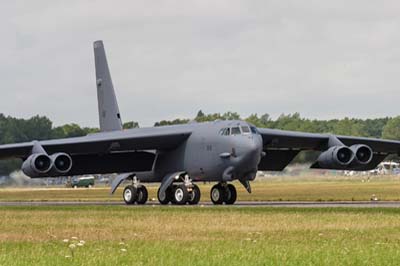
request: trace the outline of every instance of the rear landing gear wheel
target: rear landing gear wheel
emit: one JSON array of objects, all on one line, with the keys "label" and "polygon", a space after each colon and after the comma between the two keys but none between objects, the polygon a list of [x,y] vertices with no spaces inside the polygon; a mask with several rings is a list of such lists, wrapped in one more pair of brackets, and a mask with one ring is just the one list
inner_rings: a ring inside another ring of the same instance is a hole
[{"label": "rear landing gear wheel", "polygon": [[135,202],[137,198],[137,190],[134,186],[130,185],[128,186],[126,186],[123,192],[123,198],[126,204],[130,205],[135,203]]},{"label": "rear landing gear wheel", "polygon": [[160,203],[160,204],[164,205],[168,204],[171,200],[172,196],[171,198],[171,192],[172,188],[170,187],[168,187],[166,191],[164,192],[166,193],[160,193],[160,188],[158,189],[157,196]]},{"label": "rear landing gear wheel", "polygon": [[184,185],[182,184],[175,187],[174,187],[172,195],[172,201],[174,204],[181,205],[185,205],[189,198],[189,193],[187,187]]},{"label": "rear landing gear wheel", "polygon": [[225,204],[230,205],[234,204],[237,198],[237,194],[235,186],[231,184],[228,184],[225,189],[225,195],[224,200]]},{"label": "rear landing gear wheel", "polygon": [[146,203],[148,199],[148,192],[146,187],[145,186],[141,186],[137,188],[137,198],[136,202],[141,205]]},{"label": "rear landing gear wheel", "polygon": [[216,205],[221,205],[224,201],[225,190],[224,189],[221,184],[217,184],[213,186],[210,192],[210,197],[212,202]]},{"label": "rear landing gear wheel", "polygon": [[194,205],[198,204],[200,200],[201,194],[200,190],[198,186],[194,184],[191,193],[189,193],[189,197],[188,202],[190,205]]}]

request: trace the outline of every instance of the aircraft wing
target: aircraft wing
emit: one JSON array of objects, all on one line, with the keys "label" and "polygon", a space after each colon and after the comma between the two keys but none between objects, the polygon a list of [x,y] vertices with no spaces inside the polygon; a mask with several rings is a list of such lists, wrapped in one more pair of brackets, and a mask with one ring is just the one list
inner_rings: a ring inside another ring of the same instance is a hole
[{"label": "aircraft wing", "polygon": [[[282,170],[296,157],[299,152],[304,150],[325,151],[330,147],[330,139],[335,138],[345,145],[350,146],[360,144],[366,145],[371,148],[373,155],[371,162],[367,165],[366,165],[355,170],[364,170],[373,169],[390,154],[400,154],[400,141],[378,139],[370,138],[322,134],[308,133],[273,129],[257,128],[263,139],[263,149],[267,155],[262,160],[259,166],[259,170]],[[313,168],[323,168],[317,166]]]},{"label": "aircraft wing", "polygon": [[[104,154],[112,152],[122,152],[146,150],[168,150],[173,149],[188,138],[192,134],[190,130],[172,128],[164,127],[165,128],[141,129],[137,129],[99,133],[94,134],[81,137],[41,141],[37,142],[43,147],[46,152],[50,154],[58,152],[64,152],[71,155],[94,154]],[[31,153],[35,142],[27,142],[24,143],[0,145],[0,159],[11,158],[27,158]]]}]

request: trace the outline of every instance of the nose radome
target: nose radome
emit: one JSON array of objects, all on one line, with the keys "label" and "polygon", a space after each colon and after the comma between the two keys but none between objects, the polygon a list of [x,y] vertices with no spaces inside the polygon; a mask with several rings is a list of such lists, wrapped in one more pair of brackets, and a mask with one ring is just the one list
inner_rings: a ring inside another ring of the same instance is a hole
[{"label": "nose radome", "polygon": [[261,156],[262,148],[262,144],[257,141],[256,139],[253,139],[247,143],[246,148],[245,156],[247,160],[251,161],[255,161],[256,160]]}]

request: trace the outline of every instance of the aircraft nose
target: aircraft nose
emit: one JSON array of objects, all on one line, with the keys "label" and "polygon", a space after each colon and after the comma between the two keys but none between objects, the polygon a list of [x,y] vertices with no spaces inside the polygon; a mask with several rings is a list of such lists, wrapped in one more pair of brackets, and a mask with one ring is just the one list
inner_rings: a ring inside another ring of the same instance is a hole
[{"label": "aircraft nose", "polygon": [[236,156],[231,157],[230,161],[230,166],[225,170],[227,171],[225,175],[228,182],[233,177],[240,179],[246,177],[250,173],[254,173],[258,170],[258,165],[261,159],[263,146],[262,139],[260,138],[252,137],[245,140],[241,139],[240,145],[237,145],[237,151]]},{"label": "aircraft nose", "polygon": [[259,162],[261,158],[262,148],[262,142],[255,138],[249,141],[246,146],[246,151],[243,157],[242,162],[243,165],[246,165],[252,168],[257,168]]}]

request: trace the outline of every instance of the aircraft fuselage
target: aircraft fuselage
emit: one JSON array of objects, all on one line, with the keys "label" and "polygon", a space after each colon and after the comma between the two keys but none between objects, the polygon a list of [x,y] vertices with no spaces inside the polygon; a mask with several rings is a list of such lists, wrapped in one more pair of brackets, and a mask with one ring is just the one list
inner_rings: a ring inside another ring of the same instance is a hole
[{"label": "aircraft fuselage", "polygon": [[247,122],[241,121],[214,121],[216,122],[194,123],[176,127],[186,127],[191,128],[192,132],[188,139],[180,145],[175,150],[157,152],[152,172],[138,173],[137,174],[142,182],[160,182],[166,174],[174,172],[185,172],[195,181],[231,181],[236,179],[249,180],[254,179],[262,153],[262,138]]}]

